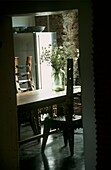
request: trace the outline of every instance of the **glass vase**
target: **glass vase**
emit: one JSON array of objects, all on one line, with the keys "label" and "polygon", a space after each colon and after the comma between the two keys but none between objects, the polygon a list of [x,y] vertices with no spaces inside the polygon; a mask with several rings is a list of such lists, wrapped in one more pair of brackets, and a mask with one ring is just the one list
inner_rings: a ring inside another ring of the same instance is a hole
[{"label": "glass vase", "polygon": [[65,90],[65,73],[63,69],[55,70],[57,69],[52,68],[52,90],[57,91],[61,91]]}]

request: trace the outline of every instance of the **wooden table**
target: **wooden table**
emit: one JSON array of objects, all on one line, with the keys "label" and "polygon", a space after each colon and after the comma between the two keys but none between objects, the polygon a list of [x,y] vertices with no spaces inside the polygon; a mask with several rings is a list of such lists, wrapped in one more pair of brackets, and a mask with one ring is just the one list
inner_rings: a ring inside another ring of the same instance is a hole
[{"label": "wooden table", "polygon": [[[50,90],[42,90],[42,89],[26,92],[22,93],[18,93],[17,96],[17,108],[18,114],[21,112],[33,109],[33,108],[37,108],[36,109],[57,104],[64,102],[65,102],[66,98],[66,87],[64,91],[57,92]],[[30,138],[23,141],[19,141],[19,144],[22,144],[28,142],[37,138],[38,137],[42,137],[42,134],[40,134]],[[81,87],[79,86],[74,86],[73,90],[73,94],[81,93]]]},{"label": "wooden table", "polygon": [[[63,91],[56,92],[51,90],[44,90],[40,89],[38,90],[30,91],[22,93],[17,93],[17,106],[18,110],[23,109],[21,110],[26,109],[28,109],[32,107],[36,107],[39,108],[52,105],[55,104],[64,102],[66,99],[66,89]],[[79,86],[74,86],[73,94],[75,95],[76,94],[81,92],[81,87]]]}]

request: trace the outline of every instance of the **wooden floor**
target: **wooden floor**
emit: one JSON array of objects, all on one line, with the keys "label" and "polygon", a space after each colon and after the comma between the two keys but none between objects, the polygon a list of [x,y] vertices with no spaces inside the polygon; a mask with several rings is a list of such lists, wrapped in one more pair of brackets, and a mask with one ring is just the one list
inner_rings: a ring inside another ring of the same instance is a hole
[{"label": "wooden floor", "polygon": [[[37,140],[24,144],[20,146],[20,156],[19,154],[20,160],[20,170],[25,170],[23,169],[30,170],[85,170],[84,160],[84,156],[83,137],[83,129],[81,128],[75,130],[74,141],[75,144],[74,149],[74,156],[70,158],[70,154],[69,147],[63,148],[64,143],[63,142],[63,138],[62,133],[61,131],[57,132],[56,133],[49,136],[48,139],[45,151],[45,154],[42,155],[41,152],[41,145],[42,137],[40,143],[37,142]],[[34,135],[30,126],[25,126],[27,127],[21,127],[21,139],[23,139],[27,137]]]}]

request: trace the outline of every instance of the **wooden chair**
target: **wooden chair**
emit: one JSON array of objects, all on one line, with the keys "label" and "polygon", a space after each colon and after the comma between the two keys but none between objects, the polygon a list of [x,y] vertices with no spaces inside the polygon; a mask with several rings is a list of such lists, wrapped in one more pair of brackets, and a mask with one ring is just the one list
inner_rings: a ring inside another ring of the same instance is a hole
[{"label": "wooden chair", "polygon": [[59,116],[55,118],[51,117],[47,117],[44,122],[44,126],[43,137],[41,150],[42,154],[44,152],[48,137],[49,133],[51,128],[59,128],[63,130],[64,144],[66,146],[67,146],[67,142],[69,142],[69,144],[71,156],[73,156],[74,152],[74,129],[82,127],[82,116],[80,115],[74,115],[74,105],[73,88],[73,61],[72,59],[68,59],[67,70],[67,98],[65,104],[64,102],[65,107],[65,111],[60,105],[58,105],[57,112],[59,115]]},{"label": "wooden chair", "polygon": [[[26,59],[26,64],[19,64],[19,57],[15,57],[15,73],[16,87],[16,91],[17,93],[21,93],[29,91],[34,90],[34,87],[32,79],[32,56],[27,56]],[[19,137],[20,140],[20,126],[22,125],[26,125],[30,123],[31,126],[34,133],[34,135],[40,134],[40,130],[41,130],[40,126],[40,122],[39,118],[36,113],[37,113],[37,110],[31,109],[33,110],[23,111],[18,112],[18,121]]]},{"label": "wooden chair", "polygon": [[34,88],[34,86],[32,80],[32,56],[27,56],[26,60],[26,64],[19,64],[19,57],[15,57],[15,76],[16,82],[17,92],[23,92],[31,90],[35,89]]}]

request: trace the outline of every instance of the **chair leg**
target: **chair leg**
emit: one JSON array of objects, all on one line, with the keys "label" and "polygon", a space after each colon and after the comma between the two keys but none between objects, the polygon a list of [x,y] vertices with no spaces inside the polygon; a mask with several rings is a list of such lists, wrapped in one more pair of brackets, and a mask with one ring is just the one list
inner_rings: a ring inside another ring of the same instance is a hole
[{"label": "chair leg", "polygon": [[65,148],[67,146],[67,142],[69,142],[69,146],[71,155],[72,157],[74,153],[74,128],[72,127],[71,129],[65,128],[63,128],[63,132],[64,142]]},{"label": "chair leg", "polygon": [[67,146],[67,142],[68,138],[66,129],[64,128],[63,127],[63,132],[64,144],[65,148]]},{"label": "chair leg", "polygon": [[69,134],[69,139],[68,137],[69,140],[69,144],[71,156],[73,156],[74,152],[74,129],[72,128],[70,133]]},{"label": "chair leg", "polygon": [[50,129],[50,122],[49,118],[46,118],[44,121],[44,125],[43,138],[42,142],[41,151],[43,153],[45,149],[46,144],[48,137]]}]

